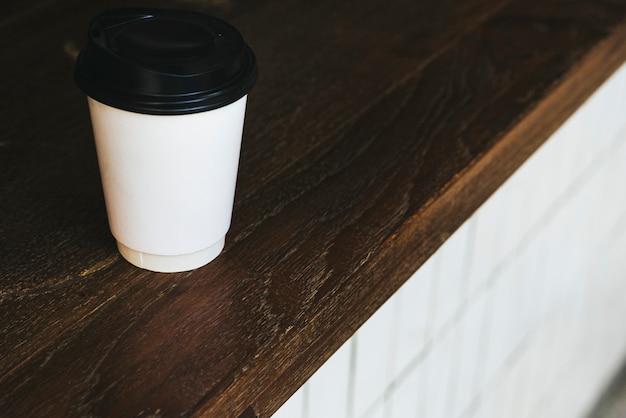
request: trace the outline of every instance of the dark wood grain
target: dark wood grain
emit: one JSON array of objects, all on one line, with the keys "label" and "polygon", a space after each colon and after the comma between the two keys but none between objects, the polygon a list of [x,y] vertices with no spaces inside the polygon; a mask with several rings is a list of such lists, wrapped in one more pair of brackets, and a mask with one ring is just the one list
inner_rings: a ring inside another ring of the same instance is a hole
[{"label": "dark wood grain", "polygon": [[9,65],[3,67],[1,106],[0,173],[0,411],[7,416],[131,416],[155,414],[163,416],[268,416],[341,345],[535,149],[626,59],[626,1],[434,1],[288,2],[160,2],[156,5],[195,8],[229,19],[243,32],[258,56],[262,75],[250,97],[233,222],[224,254],[207,266],[189,273],[159,274],[136,269],[121,259],[109,234],[85,100],[72,81],[73,56],[82,42],[89,19],[102,9],[124,3],[71,1],[39,2],[34,11],[22,6],[0,24],[0,46]]}]

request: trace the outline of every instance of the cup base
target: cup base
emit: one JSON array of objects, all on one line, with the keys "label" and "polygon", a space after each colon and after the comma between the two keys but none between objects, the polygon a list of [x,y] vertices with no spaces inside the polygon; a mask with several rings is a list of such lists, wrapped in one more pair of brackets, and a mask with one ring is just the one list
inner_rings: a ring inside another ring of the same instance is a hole
[{"label": "cup base", "polygon": [[151,271],[168,273],[188,271],[198,268],[207,264],[218,256],[221,252],[225,243],[225,239],[223,238],[211,246],[195,253],[172,256],[150,254],[131,249],[118,241],[117,243],[118,249],[121,254],[127,261],[136,266]]}]

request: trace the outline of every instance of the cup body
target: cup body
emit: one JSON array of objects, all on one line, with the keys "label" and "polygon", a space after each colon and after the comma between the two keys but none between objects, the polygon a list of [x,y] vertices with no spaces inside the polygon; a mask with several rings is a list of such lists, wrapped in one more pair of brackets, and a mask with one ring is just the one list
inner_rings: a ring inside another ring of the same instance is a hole
[{"label": "cup body", "polygon": [[186,271],[207,264],[221,252],[231,220],[247,95],[223,107],[198,113],[175,115],[157,115],[137,113],[112,107],[88,97],[90,111],[110,228],[121,253],[129,262],[145,269],[163,272]]}]

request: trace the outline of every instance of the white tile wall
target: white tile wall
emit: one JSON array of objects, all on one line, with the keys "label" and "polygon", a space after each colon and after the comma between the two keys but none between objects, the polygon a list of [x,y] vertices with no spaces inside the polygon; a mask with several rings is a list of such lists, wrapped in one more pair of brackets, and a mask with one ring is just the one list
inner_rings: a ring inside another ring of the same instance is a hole
[{"label": "white tile wall", "polygon": [[277,418],[516,417],[584,417],[626,355],[626,299],[626,115],[626,66],[617,72],[488,200],[340,350],[273,416]]}]

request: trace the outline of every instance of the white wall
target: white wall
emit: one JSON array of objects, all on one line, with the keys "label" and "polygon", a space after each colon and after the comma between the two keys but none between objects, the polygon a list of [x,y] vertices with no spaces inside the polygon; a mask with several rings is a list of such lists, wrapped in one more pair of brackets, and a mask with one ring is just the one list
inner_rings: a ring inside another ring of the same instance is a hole
[{"label": "white wall", "polygon": [[584,417],[618,368],[626,353],[626,65],[601,87],[466,223],[440,248],[386,304],[275,414],[274,418],[501,417]]}]

